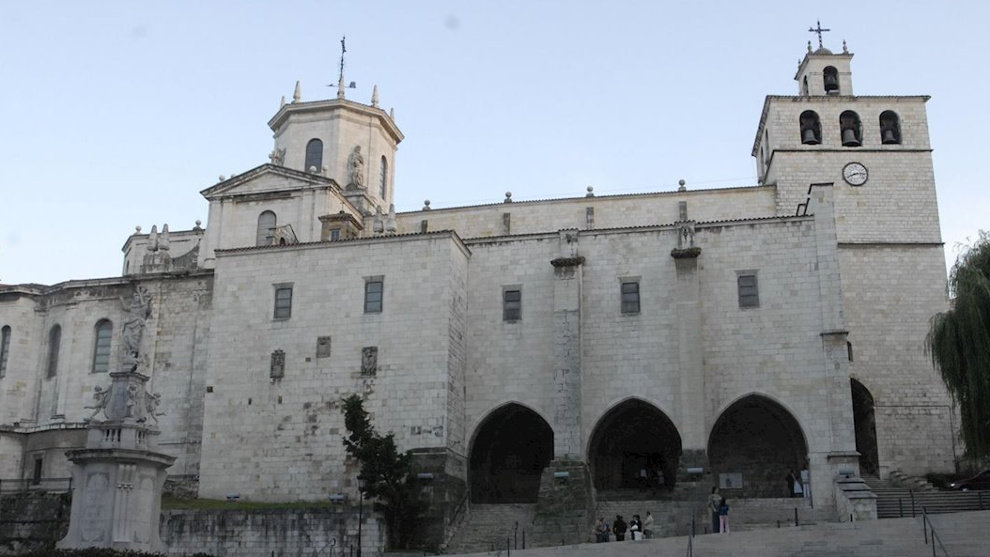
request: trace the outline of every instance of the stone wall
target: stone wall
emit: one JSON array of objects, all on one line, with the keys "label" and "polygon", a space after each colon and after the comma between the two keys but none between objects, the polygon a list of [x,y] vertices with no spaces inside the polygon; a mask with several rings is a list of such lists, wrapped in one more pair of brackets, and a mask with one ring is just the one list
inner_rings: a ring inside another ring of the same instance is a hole
[{"label": "stone wall", "polygon": [[[167,547],[167,554],[177,556],[196,553],[242,557],[308,557],[314,555],[350,555],[358,546],[358,509],[350,504],[328,508],[237,511],[233,510],[203,511],[172,510],[162,512],[161,536]],[[366,504],[364,510],[364,521],[361,528],[361,547],[364,554],[379,555],[384,547],[384,527],[370,514],[370,505]]]},{"label": "stone wall", "polygon": [[774,187],[743,187],[712,190],[671,191],[649,194],[617,195],[569,198],[528,202],[503,203],[446,209],[439,208],[423,211],[404,212],[397,215],[398,232],[408,233],[421,231],[421,221],[427,221],[428,230],[455,230],[463,238],[472,238],[541,233],[563,229],[603,229],[675,223],[679,216],[678,203],[685,200],[691,207],[691,218],[700,222],[771,216],[776,215]]},{"label": "stone wall", "polygon": [[[378,432],[393,432],[400,448],[444,448],[464,438],[462,432],[450,430],[447,413],[449,392],[458,387],[458,348],[450,349],[451,335],[457,336],[465,286],[456,284],[457,270],[466,267],[467,252],[453,234],[440,234],[281,247],[218,253],[215,306],[225,308],[213,315],[211,353],[205,395],[207,399],[200,495],[213,498],[236,492],[256,500],[324,500],[332,492],[356,493],[357,464],[346,457],[342,441],[345,429],[338,401],[352,393],[361,393]],[[383,294],[382,312],[364,313],[365,281],[372,277],[382,278]],[[273,319],[275,285],[292,285],[292,311],[288,319]],[[377,348],[375,370],[363,370],[363,349]],[[284,355],[284,366],[276,377],[272,373],[272,354],[279,349]],[[329,352],[316,353],[319,338],[329,337]]]}]

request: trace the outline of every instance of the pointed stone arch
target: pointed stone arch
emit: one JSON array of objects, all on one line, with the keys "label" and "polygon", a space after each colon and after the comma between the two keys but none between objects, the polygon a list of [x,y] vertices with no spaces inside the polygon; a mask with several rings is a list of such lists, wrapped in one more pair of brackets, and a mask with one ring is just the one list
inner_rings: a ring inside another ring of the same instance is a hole
[{"label": "pointed stone arch", "polygon": [[[631,397],[617,403],[600,417],[594,428],[588,444],[588,462],[591,469],[596,490],[651,489],[662,485],[668,490],[673,489],[682,449],[681,437],[675,425],[665,413],[656,406],[642,399]],[[641,475],[643,471],[647,472],[645,478]]]},{"label": "pointed stone arch", "polygon": [[720,414],[709,434],[708,449],[709,460],[714,479],[726,490],[726,484],[720,481],[723,477],[737,484],[741,474],[742,485],[731,485],[724,494],[730,498],[767,497],[791,497],[787,480],[788,472],[793,471],[796,475],[807,466],[808,447],[805,435],[797,419],[784,405],[764,394],[752,393],[739,398],[727,406]]},{"label": "pointed stone arch", "polygon": [[856,450],[860,453],[860,463],[861,473],[875,475],[879,475],[879,465],[878,448],[875,417],[875,404],[873,396],[867,387],[855,378],[850,378]]},{"label": "pointed stone arch", "polygon": [[547,421],[537,412],[517,402],[508,402],[494,409],[479,423],[473,435],[469,457],[469,478],[472,503],[532,503],[537,501],[541,473],[553,458],[553,430]]}]

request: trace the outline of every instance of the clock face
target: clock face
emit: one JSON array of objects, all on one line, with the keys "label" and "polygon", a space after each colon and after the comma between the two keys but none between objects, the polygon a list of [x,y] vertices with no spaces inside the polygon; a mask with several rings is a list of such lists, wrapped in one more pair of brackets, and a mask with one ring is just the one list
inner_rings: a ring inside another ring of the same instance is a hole
[{"label": "clock face", "polygon": [[866,183],[868,179],[868,170],[863,164],[856,162],[849,162],[842,170],[843,179],[849,184],[853,186],[860,186]]}]

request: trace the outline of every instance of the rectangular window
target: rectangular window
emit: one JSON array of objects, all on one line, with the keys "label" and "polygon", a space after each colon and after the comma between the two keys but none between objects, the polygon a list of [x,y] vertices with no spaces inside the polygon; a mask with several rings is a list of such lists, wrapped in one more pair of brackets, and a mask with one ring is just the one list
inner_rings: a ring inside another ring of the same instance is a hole
[{"label": "rectangular window", "polygon": [[503,320],[511,322],[521,320],[521,290],[517,289],[507,289],[503,291]]},{"label": "rectangular window", "polygon": [[621,314],[638,314],[640,311],[640,306],[639,281],[623,281],[621,284]]},{"label": "rectangular window", "polygon": [[383,277],[374,277],[366,279],[365,285],[364,308],[364,313],[381,313],[383,308]]},{"label": "rectangular window", "polygon": [[32,485],[40,485],[41,483],[43,472],[43,457],[37,456],[34,460],[34,464],[32,476]]},{"label": "rectangular window", "polygon": [[110,321],[106,320],[101,320],[96,327],[96,335],[92,371],[95,373],[103,373],[109,371],[109,367],[111,351],[112,331],[112,325]]},{"label": "rectangular window", "polygon": [[758,285],[756,272],[752,271],[746,271],[738,273],[737,279],[739,307],[744,308],[759,307],[759,302]]},{"label": "rectangular window", "polygon": [[58,360],[60,348],[61,329],[59,325],[54,325],[50,331],[49,336],[49,350],[46,371],[47,369],[47,377],[52,378],[57,375],[58,367]]},{"label": "rectangular window", "polygon": [[275,289],[274,308],[274,319],[288,319],[291,317],[292,303],[292,296],[293,290],[292,286],[280,285],[276,285]]},{"label": "rectangular window", "polygon": [[340,229],[338,228],[334,228],[329,230],[329,241],[339,241],[340,239]]}]

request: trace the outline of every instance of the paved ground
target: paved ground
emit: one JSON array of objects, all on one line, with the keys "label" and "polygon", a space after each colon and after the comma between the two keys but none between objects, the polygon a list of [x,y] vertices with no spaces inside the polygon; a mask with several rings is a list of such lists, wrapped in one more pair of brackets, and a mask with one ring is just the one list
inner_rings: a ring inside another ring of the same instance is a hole
[{"label": "paved ground", "polygon": [[[931,545],[925,545],[921,518],[904,518],[852,523],[836,523],[698,536],[693,539],[693,557],[927,557],[933,555]],[[511,551],[511,555],[522,557],[630,557],[687,556],[689,540],[686,536],[655,540],[615,542],[600,544],[589,544]],[[937,555],[955,557],[990,557],[990,510],[930,516],[947,552],[938,547]],[[504,550],[473,555],[508,557],[508,552]]]}]

